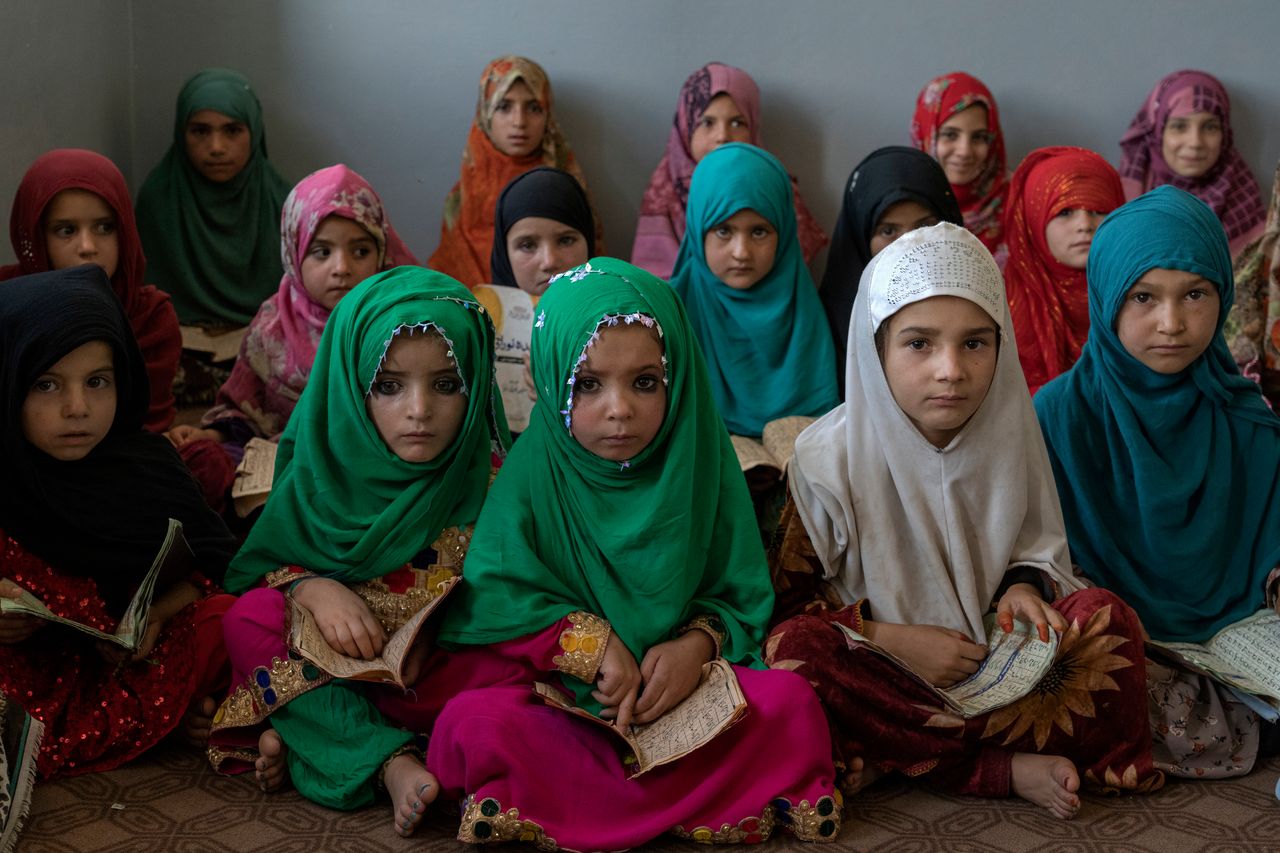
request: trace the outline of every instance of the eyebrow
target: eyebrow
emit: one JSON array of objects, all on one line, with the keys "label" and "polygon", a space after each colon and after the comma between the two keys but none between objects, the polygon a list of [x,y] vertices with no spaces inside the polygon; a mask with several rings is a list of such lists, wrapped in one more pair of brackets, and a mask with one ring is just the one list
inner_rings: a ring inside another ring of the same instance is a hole
[{"label": "eyebrow", "polygon": [[[897,334],[898,336],[907,334],[918,335],[936,335],[941,334],[941,330],[933,328],[911,326],[900,330]],[[972,336],[982,334],[995,334],[998,330],[992,326],[985,326],[971,328],[963,331],[961,336]]]}]

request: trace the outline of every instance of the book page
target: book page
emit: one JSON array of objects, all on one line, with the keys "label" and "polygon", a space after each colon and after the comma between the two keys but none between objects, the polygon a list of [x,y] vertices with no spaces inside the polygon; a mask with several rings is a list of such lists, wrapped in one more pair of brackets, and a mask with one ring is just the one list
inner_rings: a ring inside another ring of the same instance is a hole
[{"label": "book page", "polygon": [[740,719],[746,709],[746,701],[731,665],[721,658],[704,665],[702,679],[695,691],[652,723],[633,727],[629,740],[635,748],[639,774],[684,756],[709,742]]},{"label": "book page", "polygon": [[988,653],[977,671],[965,681],[940,691],[954,702],[963,717],[972,718],[1012,703],[1028,694],[1048,671],[1057,653],[1058,633],[1050,629],[1048,641],[1041,641],[1033,625],[1020,621],[1014,621],[1014,630],[1007,634],[989,619]]},{"label": "book page", "polygon": [[518,288],[502,286],[480,285],[501,304],[501,322],[495,329],[495,377],[502,399],[509,428],[513,433],[527,430],[534,399],[525,380],[526,358],[529,353],[534,319],[534,304],[529,294]]},{"label": "book page", "polygon": [[221,334],[214,335],[202,327],[184,325],[180,327],[183,349],[210,354],[214,362],[221,362],[235,359],[238,355],[243,340],[248,331],[248,326],[230,330]]},{"label": "book page", "polygon": [[273,484],[275,464],[278,447],[275,443],[254,436],[245,446],[243,459],[236,469],[236,475],[231,492],[232,498],[237,498],[269,494]]},{"label": "book page", "polygon": [[1221,681],[1250,693],[1269,698],[1273,703],[1280,698],[1280,616],[1270,609],[1263,609],[1245,619],[1224,628],[1205,644],[1160,642],[1152,640],[1152,644],[1172,652]]},{"label": "book page", "polygon": [[790,416],[774,420],[765,425],[762,432],[762,442],[765,448],[776,461],[784,475],[794,454],[796,441],[801,432],[815,422],[816,418],[805,416]]},{"label": "book page", "polygon": [[779,464],[760,441],[752,438],[730,434],[731,443],[740,463],[741,469],[744,473],[758,468],[767,468],[777,472],[781,470]]}]

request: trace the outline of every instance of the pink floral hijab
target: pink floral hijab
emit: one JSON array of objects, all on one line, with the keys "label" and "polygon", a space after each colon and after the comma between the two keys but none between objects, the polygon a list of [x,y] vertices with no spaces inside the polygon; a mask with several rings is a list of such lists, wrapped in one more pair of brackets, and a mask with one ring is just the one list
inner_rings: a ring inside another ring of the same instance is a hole
[{"label": "pink floral hijab", "polygon": [[392,228],[379,197],[364,178],[341,163],[312,173],[296,185],[282,206],[281,255],[284,272],[277,292],[263,303],[250,326],[231,376],[219,391],[217,403],[202,419],[205,425],[230,419],[246,420],[256,435],[273,440],[282,432],[309,377],[318,344],[330,311],[308,296],[300,275],[301,264],[320,224],[332,214],[350,219],[366,230],[377,243],[380,270],[419,263]]}]

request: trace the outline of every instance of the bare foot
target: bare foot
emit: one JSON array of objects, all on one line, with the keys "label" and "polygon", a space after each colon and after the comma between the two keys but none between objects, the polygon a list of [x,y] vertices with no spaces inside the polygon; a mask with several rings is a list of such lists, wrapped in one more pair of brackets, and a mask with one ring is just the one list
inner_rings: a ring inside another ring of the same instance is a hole
[{"label": "bare foot", "polygon": [[277,731],[269,727],[260,736],[258,744],[259,757],[255,763],[255,777],[262,791],[273,794],[283,788],[287,780],[287,764],[284,744]]},{"label": "bare foot", "polygon": [[384,782],[392,801],[395,831],[404,838],[412,834],[421,820],[427,807],[439,794],[439,786],[436,777],[424,768],[421,758],[410,753],[402,753],[389,760],[384,770]]},{"label": "bare foot", "polygon": [[1032,803],[1045,808],[1054,815],[1063,819],[1072,819],[1080,810],[1080,800],[1077,794],[1080,782],[1077,770],[1071,761],[1062,756],[1049,756],[1026,753],[1016,753],[1012,760],[1012,788],[1016,795]]},{"label": "bare foot", "polygon": [[181,721],[181,729],[183,737],[193,746],[203,749],[208,742],[213,717],[217,710],[218,705],[212,695],[193,699],[187,709]]},{"label": "bare foot", "polygon": [[867,766],[862,758],[856,757],[848,760],[840,785],[841,791],[846,797],[854,795],[877,780],[881,774],[877,769]]}]

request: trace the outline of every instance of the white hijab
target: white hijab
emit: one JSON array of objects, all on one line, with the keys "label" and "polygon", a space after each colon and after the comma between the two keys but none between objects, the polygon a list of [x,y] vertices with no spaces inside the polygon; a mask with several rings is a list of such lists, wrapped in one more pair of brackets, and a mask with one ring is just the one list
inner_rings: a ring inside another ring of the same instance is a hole
[{"label": "white hijab", "polygon": [[[847,603],[868,598],[874,620],[905,624],[933,624],[963,631],[979,643],[985,640],[983,620],[1009,567],[1028,565],[1048,573],[1067,592],[1082,588],[1072,575],[1062,513],[1045,446],[1019,362],[1001,272],[982,243],[965,229],[946,222],[904,235],[876,256],[863,272],[849,328],[846,371],[846,401],[800,435],[790,472],[792,494],[826,574]],[[944,449],[927,441],[893,399],[873,337],[887,318],[909,304],[942,294],[966,298],[984,310],[1000,327],[1000,347],[994,379],[980,408]]]}]

